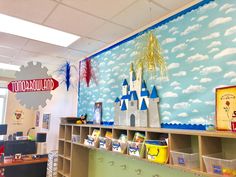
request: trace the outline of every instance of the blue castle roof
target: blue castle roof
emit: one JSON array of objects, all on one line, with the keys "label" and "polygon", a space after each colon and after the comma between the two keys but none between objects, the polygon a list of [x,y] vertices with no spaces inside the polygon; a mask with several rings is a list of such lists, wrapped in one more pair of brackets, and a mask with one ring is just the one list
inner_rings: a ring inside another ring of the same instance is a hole
[{"label": "blue castle roof", "polygon": [[132,97],[128,94],[126,95],[124,95],[120,98],[123,100],[127,99],[130,100],[131,98],[129,97]]},{"label": "blue castle roof", "polygon": [[141,91],[141,95],[142,97],[145,96],[149,97],[149,91],[147,90],[143,91]]},{"label": "blue castle roof", "polygon": [[121,111],[126,111],[127,109],[125,101],[124,100],[121,107]]},{"label": "blue castle roof", "polygon": [[126,79],[124,79],[122,86],[124,86],[128,85],[128,83]]},{"label": "blue castle roof", "polygon": [[142,89],[145,88],[146,89],[147,88],[146,83],[143,79],[142,85]]},{"label": "blue castle roof", "polygon": [[142,101],[140,110],[147,110],[147,106],[144,98]]},{"label": "blue castle roof", "polygon": [[130,100],[138,100],[137,92],[135,91],[131,91],[130,96]]},{"label": "blue castle roof", "polygon": [[120,101],[120,99],[118,97],[115,99],[115,103],[121,102]]},{"label": "blue castle roof", "polygon": [[156,87],[154,85],[153,87],[150,98],[154,99],[159,97],[157,93]]}]

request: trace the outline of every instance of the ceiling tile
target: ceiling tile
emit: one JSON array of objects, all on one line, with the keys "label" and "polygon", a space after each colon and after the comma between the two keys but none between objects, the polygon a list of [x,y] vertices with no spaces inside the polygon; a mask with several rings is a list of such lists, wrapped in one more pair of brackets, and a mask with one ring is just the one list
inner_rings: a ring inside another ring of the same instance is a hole
[{"label": "ceiling tile", "polygon": [[193,0],[175,0],[173,3],[173,0],[163,0],[165,1],[161,0],[151,0],[157,3],[158,4],[160,4],[165,7],[169,9],[174,10],[179,8],[189,3],[195,1]]},{"label": "ceiling tile", "polygon": [[33,40],[29,40],[29,41],[23,48],[23,50],[34,52],[35,52],[51,56],[63,56],[64,54],[67,50],[66,48],[54,45],[41,42]]},{"label": "ceiling tile", "polygon": [[79,60],[80,60],[86,57],[88,53],[82,52],[77,50],[69,49],[68,49],[64,57],[65,58],[70,61]]},{"label": "ceiling tile", "polygon": [[27,41],[28,39],[16,36],[10,34],[2,33],[0,31],[0,47],[13,48],[19,49],[23,47]]},{"label": "ceiling tile", "polygon": [[1,13],[20,18],[30,21],[38,23],[42,23],[44,20],[48,15],[54,8],[57,4],[56,2],[48,0],[1,0],[0,3],[0,11]]},{"label": "ceiling tile", "polygon": [[44,24],[51,27],[67,32],[68,32],[79,35],[85,36],[95,29],[97,28],[104,23],[104,21],[100,19],[87,14],[83,13],[71,8],[67,7],[63,5],[59,5],[51,15],[46,21]]},{"label": "ceiling tile", "polygon": [[121,26],[107,22],[108,23],[106,23],[96,30],[92,32],[89,36],[92,38],[96,39],[109,43],[113,42],[125,36],[131,32],[131,30],[127,28],[125,28]]},{"label": "ceiling tile", "polygon": [[6,58],[14,58],[19,52],[19,50],[13,48],[9,48],[3,47],[0,46],[0,56],[2,56]]},{"label": "ceiling tile", "polygon": [[135,1],[135,0],[94,0],[62,0],[62,2],[72,7],[74,7],[83,11],[87,12],[96,16],[103,17],[101,18],[109,19],[116,15]]},{"label": "ceiling tile", "polygon": [[[131,6],[115,17],[113,18],[112,19],[113,22],[127,26],[133,29],[137,29],[157,19],[167,13],[168,11],[146,0],[139,0]],[[151,13],[150,10],[150,6],[151,8]]]},{"label": "ceiling tile", "polygon": [[76,41],[76,42],[71,45],[70,44],[70,48],[79,50],[89,53],[91,53],[99,49],[104,47],[106,44],[106,43],[99,41],[91,39],[85,38],[80,38],[80,39]]}]

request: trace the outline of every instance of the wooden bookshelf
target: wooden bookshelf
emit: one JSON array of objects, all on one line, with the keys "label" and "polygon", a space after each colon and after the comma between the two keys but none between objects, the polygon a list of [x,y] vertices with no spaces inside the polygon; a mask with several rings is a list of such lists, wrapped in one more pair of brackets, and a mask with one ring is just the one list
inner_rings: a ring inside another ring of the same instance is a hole
[{"label": "wooden bookshelf", "polygon": [[[164,165],[170,168],[177,169],[200,176],[214,176],[219,177],[220,175],[207,174],[206,169],[203,160],[202,155],[231,151],[236,155],[236,151],[232,150],[232,145],[236,145],[236,134],[231,132],[213,131],[202,131],[180,130],[153,128],[124,127],[116,126],[85,125],[71,124],[61,124],[59,132],[59,147],[58,170],[58,177],[88,177],[89,155],[89,150],[96,151],[105,151],[95,147],[87,146],[83,144],[88,135],[90,135],[94,129],[99,129],[103,138],[106,131],[111,131],[114,139],[118,139],[121,134],[126,134],[131,141],[135,132],[140,132],[145,135],[147,140],[155,140],[161,137],[168,137],[168,142],[169,150],[174,150],[187,148],[191,148],[195,152],[199,152],[199,169],[195,170],[190,169],[180,166],[173,165],[172,157],[169,157],[169,163]],[[148,159],[144,158],[138,158],[133,156],[129,156],[127,153],[123,154],[119,154],[123,157],[139,160],[158,165],[163,165],[148,161]],[[76,135],[80,135],[80,142],[72,142],[71,139],[72,134]],[[107,151],[107,153],[113,153],[117,154],[117,152]],[[65,140],[63,141],[63,137]]]}]

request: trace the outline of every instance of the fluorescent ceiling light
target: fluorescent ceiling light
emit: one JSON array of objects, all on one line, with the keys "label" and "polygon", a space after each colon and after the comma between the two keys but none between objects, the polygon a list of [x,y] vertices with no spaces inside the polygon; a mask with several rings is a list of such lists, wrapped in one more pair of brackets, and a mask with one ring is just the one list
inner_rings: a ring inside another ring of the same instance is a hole
[{"label": "fluorescent ceiling light", "polygon": [[31,39],[39,41],[56,45],[60,46],[67,47],[74,42],[80,38],[80,36],[75,35],[61,31],[51,28],[20,19],[2,14],[0,14],[0,32],[8,33],[11,34]]},{"label": "fluorescent ceiling light", "polygon": [[1,63],[0,64],[0,69],[6,70],[10,70],[19,71],[20,70],[20,66],[16,65]]}]

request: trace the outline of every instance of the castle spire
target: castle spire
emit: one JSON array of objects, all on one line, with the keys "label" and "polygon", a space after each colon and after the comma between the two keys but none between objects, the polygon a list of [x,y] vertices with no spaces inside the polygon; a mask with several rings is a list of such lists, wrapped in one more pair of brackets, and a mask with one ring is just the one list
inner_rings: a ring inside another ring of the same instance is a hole
[{"label": "castle spire", "polygon": [[142,101],[140,110],[147,110],[147,106],[144,98]]},{"label": "castle spire", "polygon": [[121,107],[121,111],[126,111],[127,109],[125,101],[124,100]]},{"label": "castle spire", "polygon": [[154,99],[159,97],[155,86],[153,86],[153,87],[150,98]]}]

